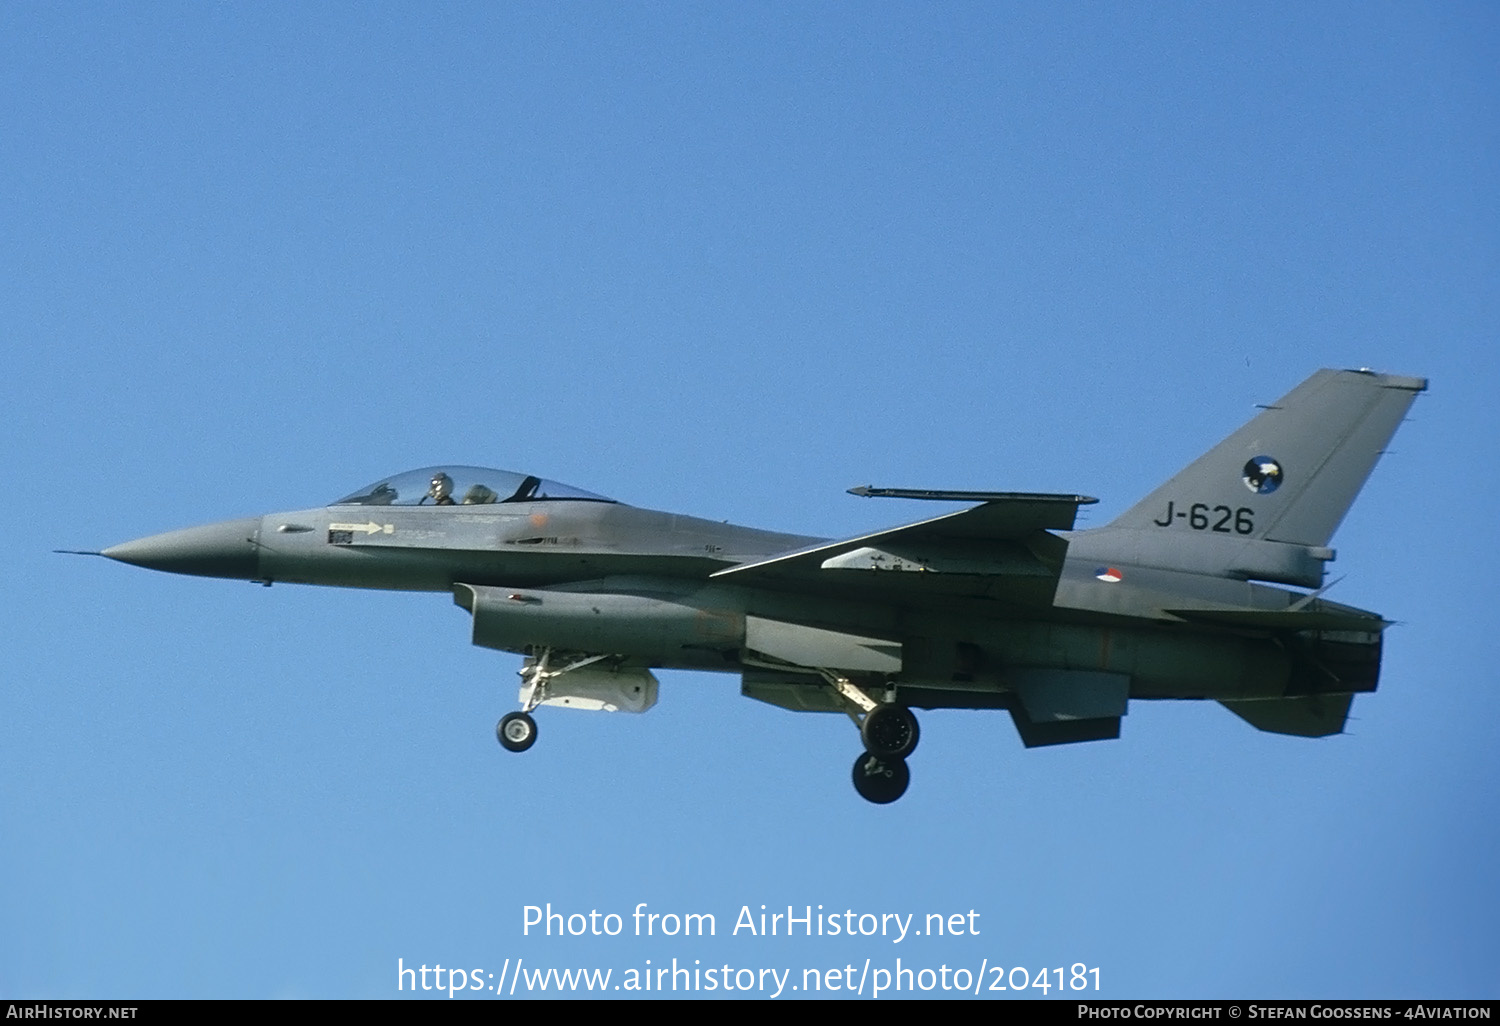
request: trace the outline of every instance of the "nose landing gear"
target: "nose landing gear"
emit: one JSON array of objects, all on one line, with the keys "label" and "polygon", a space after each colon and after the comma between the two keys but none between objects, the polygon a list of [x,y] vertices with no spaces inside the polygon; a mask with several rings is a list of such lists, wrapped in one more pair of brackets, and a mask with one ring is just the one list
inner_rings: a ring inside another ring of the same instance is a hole
[{"label": "nose landing gear", "polygon": [[548,663],[552,654],[551,649],[544,649],[538,658],[528,658],[519,673],[523,683],[520,692],[521,710],[504,715],[497,724],[496,733],[498,741],[508,751],[518,753],[526,751],[536,742],[537,726],[530,712],[549,698],[549,683],[566,673],[595,663],[606,658],[602,655],[586,657],[575,661],[558,670],[549,669]]},{"label": "nose landing gear", "polygon": [[512,752],[524,752],[535,743],[537,736],[537,727],[533,718],[527,712],[511,712],[502,717],[496,728],[497,739],[503,747]]},{"label": "nose landing gear", "polygon": [[544,648],[525,659],[519,672],[521,686],[518,697],[522,708],[504,716],[495,730],[500,744],[510,752],[524,752],[535,743],[538,727],[530,714],[539,705],[553,705],[598,711],[644,712],[656,703],[657,681],[645,667],[626,665],[622,657],[608,654],[560,653],[550,648]]}]

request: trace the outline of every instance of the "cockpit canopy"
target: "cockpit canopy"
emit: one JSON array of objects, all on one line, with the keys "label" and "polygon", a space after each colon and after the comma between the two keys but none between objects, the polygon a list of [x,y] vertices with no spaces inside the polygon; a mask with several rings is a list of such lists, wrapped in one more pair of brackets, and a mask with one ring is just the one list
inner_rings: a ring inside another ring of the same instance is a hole
[{"label": "cockpit canopy", "polygon": [[609,502],[615,501],[602,496],[535,476],[489,468],[449,465],[413,470],[384,479],[335,501],[332,505],[472,505],[545,500],[577,500]]}]

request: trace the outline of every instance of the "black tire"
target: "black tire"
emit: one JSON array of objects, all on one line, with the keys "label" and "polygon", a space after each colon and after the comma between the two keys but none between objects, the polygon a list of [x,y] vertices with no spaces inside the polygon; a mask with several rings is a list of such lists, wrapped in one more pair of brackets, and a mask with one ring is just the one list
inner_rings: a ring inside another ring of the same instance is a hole
[{"label": "black tire", "polygon": [[880,704],[865,715],[860,727],[861,739],[867,752],[880,758],[904,760],[916,749],[920,734],[917,719],[906,706],[891,704]]},{"label": "black tire", "polygon": [[854,787],[861,797],[874,804],[888,804],[897,800],[905,793],[910,781],[910,771],[903,759],[884,759],[865,752],[855,760],[852,775]]},{"label": "black tire", "polygon": [[523,712],[513,712],[505,715],[498,723],[496,729],[497,738],[502,746],[512,752],[524,752],[535,743],[537,736],[537,726],[532,717]]}]

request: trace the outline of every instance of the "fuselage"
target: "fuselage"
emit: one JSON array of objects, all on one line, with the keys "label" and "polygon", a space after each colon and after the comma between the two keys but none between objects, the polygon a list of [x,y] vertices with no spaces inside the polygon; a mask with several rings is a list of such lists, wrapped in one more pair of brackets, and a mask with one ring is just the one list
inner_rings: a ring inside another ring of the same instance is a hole
[{"label": "fuselage", "polygon": [[[452,593],[473,614],[475,643],[524,654],[544,647],[578,651],[605,651],[654,667],[743,672],[747,618],[763,618],[888,639],[904,652],[898,683],[927,704],[983,704],[984,696],[1006,692],[1016,671],[1039,667],[1126,675],[1132,697],[1256,698],[1285,696],[1298,677],[1298,655],[1272,632],[1184,618],[1181,611],[1285,610],[1301,596],[1279,587],[1108,558],[1108,531],[1068,531],[1069,550],[1054,591],[1042,601],[1018,601],[979,577],[965,582],[881,571],[830,570],[826,583],[746,586],[710,578],[716,571],[818,544],[822,539],[749,528],[596,499],[550,498],[479,505],[342,504],[231,521],[155,536],[106,550],[111,558],[159,569],[277,583]],[[1378,666],[1378,618],[1371,617],[1374,665]],[[477,599],[506,588],[507,602]]]}]

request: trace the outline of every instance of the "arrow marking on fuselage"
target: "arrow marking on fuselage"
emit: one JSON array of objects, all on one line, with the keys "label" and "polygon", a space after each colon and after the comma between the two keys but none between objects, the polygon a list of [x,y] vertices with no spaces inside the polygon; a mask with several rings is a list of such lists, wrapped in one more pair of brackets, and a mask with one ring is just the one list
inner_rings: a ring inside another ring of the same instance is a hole
[{"label": "arrow marking on fuselage", "polygon": [[373,522],[363,524],[329,523],[329,530],[339,530],[364,533],[368,535],[378,533],[393,534],[394,526],[390,524],[383,525]]}]

